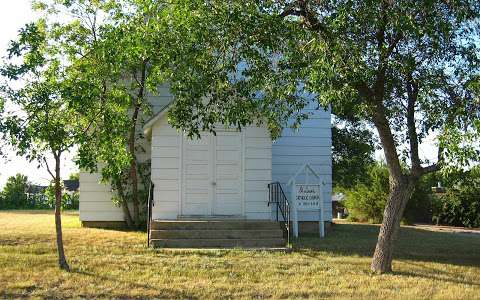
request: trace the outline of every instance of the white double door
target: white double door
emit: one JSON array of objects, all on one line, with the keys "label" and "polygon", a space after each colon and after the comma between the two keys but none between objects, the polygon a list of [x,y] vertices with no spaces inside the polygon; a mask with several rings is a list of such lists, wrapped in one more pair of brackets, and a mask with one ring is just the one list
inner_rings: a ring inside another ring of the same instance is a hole
[{"label": "white double door", "polygon": [[212,215],[225,216],[239,216],[243,215],[242,178],[242,136],[240,132],[234,131],[217,131],[215,136],[209,133],[205,133],[200,139],[195,139],[183,138],[183,145],[182,158],[183,162],[182,167],[183,171],[182,178],[182,215],[197,216],[208,216]]}]

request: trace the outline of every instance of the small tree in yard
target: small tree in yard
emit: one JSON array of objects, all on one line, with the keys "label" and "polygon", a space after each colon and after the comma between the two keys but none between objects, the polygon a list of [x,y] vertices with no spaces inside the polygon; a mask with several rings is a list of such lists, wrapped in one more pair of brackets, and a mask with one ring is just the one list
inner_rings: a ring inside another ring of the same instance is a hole
[{"label": "small tree in yard", "polygon": [[85,118],[95,121],[94,129],[89,134],[88,142],[79,144],[77,164],[83,169],[96,172],[101,165],[102,179],[110,184],[116,193],[113,200],[122,207],[126,223],[130,228],[141,227],[141,209],[146,197],[149,181],[142,180],[148,172],[147,163],[141,163],[139,157],[144,151],[142,127],[145,119],[151,116],[152,107],[148,100],[148,94],[155,94],[159,85],[165,82],[163,71],[169,62],[167,57],[163,55],[162,47],[169,47],[168,41],[162,38],[166,26],[153,26],[162,23],[153,21],[162,17],[162,9],[165,4],[161,2],[132,0],[112,1],[85,1],[79,0],[59,2],[46,0],[39,6],[45,13],[46,19],[55,21],[59,14],[67,14],[72,17],[61,25],[72,29],[64,33],[70,54],[67,58],[72,64],[69,74],[69,81],[73,82],[71,92],[85,103],[99,103],[103,107],[99,114],[95,111],[85,112]]},{"label": "small tree in yard", "polygon": [[[272,1],[192,1],[172,5],[170,28],[177,33],[184,47],[171,47],[176,51],[172,63],[175,69],[170,80],[177,99],[170,111],[170,121],[176,126],[196,135],[199,130],[215,130],[215,124],[222,123],[241,127],[251,122],[259,115],[266,119],[274,136],[278,134],[286,119],[293,116],[300,123],[304,116],[299,111],[309,101],[304,92],[315,93],[319,104],[324,107],[330,104],[339,118],[353,117],[376,129],[389,171],[390,190],[371,267],[374,272],[383,273],[392,271],[393,247],[403,213],[416,184],[423,175],[438,170],[449,163],[466,163],[477,154],[475,140],[480,124],[478,117],[479,101],[472,90],[479,75],[479,28],[480,2],[471,0],[439,1],[387,1],[312,1],[306,0]],[[419,147],[429,133],[435,135],[438,148],[438,160],[431,162],[421,158]],[[402,159],[408,167],[402,168]]]},{"label": "small tree in yard", "polygon": [[[79,141],[89,127],[83,120],[74,108],[73,102],[68,93],[69,89],[65,81],[65,68],[62,64],[61,48],[54,43],[44,22],[40,21],[30,24],[21,30],[17,41],[12,42],[8,50],[8,58],[0,70],[6,81],[2,88],[2,96],[1,100],[4,108],[1,112],[0,131],[4,139],[16,149],[17,155],[21,155],[32,161],[37,161],[39,165],[45,167],[54,182],[55,200],[55,225],[59,267],[65,270],[70,269],[65,256],[63,243],[61,217],[62,188],[61,183],[61,160],[64,153],[70,150],[74,143]],[[48,159],[53,157],[53,163]]]}]

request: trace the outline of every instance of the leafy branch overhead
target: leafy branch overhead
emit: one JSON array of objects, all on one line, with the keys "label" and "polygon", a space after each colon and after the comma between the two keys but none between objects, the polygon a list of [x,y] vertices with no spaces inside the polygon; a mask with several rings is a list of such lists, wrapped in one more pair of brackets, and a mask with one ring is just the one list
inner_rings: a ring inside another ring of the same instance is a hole
[{"label": "leafy branch overhead", "polygon": [[[424,166],[417,147],[429,133],[436,132],[442,145],[443,159],[459,159],[469,151],[446,151],[455,141],[455,132],[476,129],[474,121],[479,104],[473,93],[473,84],[479,80],[476,73],[478,65],[476,34],[478,4],[472,1],[429,2],[403,1],[384,1],[354,2],[348,1],[267,1],[240,3],[190,1],[181,4],[175,3],[171,7],[170,27],[180,38],[183,47],[174,47],[172,85],[177,97],[176,105],[171,110],[171,121],[181,127],[194,131],[197,127],[211,129],[215,122],[242,126],[254,119],[256,111],[267,117],[271,128],[285,126],[285,117],[302,118],[297,111],[307,104],[307,95],[315,94],[320,105],[325,107],[331,104],[336,115],[361,119],[373,125],[390,128],[392,138],[382,136],[392,149],[406,141],[410,144],[407,156],[418,175],[436,169],[436,165]],[[396,171],[400,172],[400,163],[391,158]],[[299,87],[308,92],[300,94]]]},{"label": "leafy branch overhead", "polygon": [[[140,226],[141,203],[145,201],[145,189],[139,180],[147,162],[143,162],[139,159],[145,151],[143,132],[142,128],[144,121],[152,115],[152,106],[148,97],[157,94],[159,86],[167,82],[165,72],[168,63],[162,55],[164,47],[169,47],[165,40],[165,28],[158,26],[164,4],[124,0],[126,1],[70,1],[66,2],[46,1],[39,7],[48,17],[67,15],[72,18],[60,24],[52,23],[69,64],[66,80],[70,83],[69,91],[75,100],[76,110],[83,113],[83,119],[93,123],[78,144],[78,153],[76,162],[82,169],[90,171],[101,171],[103,181],[110,184],[115,193],[115,202],[122,206],[128,226]],[[133,204],[133,212],[130,213],[129,202]]]},{"label": "leafy branch overhead", "polygon": [[[391,268],[393,245],[406,204],[421,176],[440,169],[446,165],[465,165],[478,158],[479,108],[478,86],[479,76],[479,24],[480,4],[476,1],[463,0],[453,1],[318,1],[297,0],[293,1],[252,1],[242,2],[208,1],[190,1],[172,4],[169,24],[179,37],[185,47],[174,47],[177,56],[172,56],[175,71],[170,79],[177,99],[170,111],[170,121],[176,126],[197,135],[200,129],[214,130],[216,122],[240,127],[259,119],[267,123],[274,137],[280,133],[281,128],[302,121],[301,111],[312,99],[320,107],[331,106],[334,113],[340,118],[362,122],[376,129],[390,174],[390,191],[372,267],[377,272],[389,272]],[[422,157],[419,148],[427,136],[435,136],[438,149],[437,161],[429,162]],[[402,165],[402,160],[409,162],[407,170]]]}]

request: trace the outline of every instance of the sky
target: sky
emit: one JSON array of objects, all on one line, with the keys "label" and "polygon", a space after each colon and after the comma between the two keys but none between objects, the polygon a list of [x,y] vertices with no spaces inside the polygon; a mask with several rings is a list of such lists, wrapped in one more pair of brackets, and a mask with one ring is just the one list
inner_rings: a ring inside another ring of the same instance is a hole
[{"label": "sky", "polygon": [[[25,24],[35,19],[35,13],[31,10],[31,0],[0,0],[0,57],[4,57],[9,43],[11,40],[16,38],[18,31]],[[0,157],[0,188],[3,187],[8,177],[20,173],[27,175],[30,181],[37,184],[47,184],[50,180],[50,176],[44,168],[37,168],[38,163],[30,163],[24,158],[16,156],[14,152],[10,149],[7,153],[7,158]],[[71,154],[67,154],[62,161],[62,177],[67,178],[70,173],[78,171],[73,163]]]},{"label": "sky", "polygon": [[[4,57],[8,46],[9,42],[16,37],[18,30],[25,24],[35,19],[35,13],[31,10],[31,0],[0,0],[0,57]],[[30,163],[24,158],[16,156],[14,151],[8,151],[6,160],[0,156],[0,189],[3,187],[8,177],[20,173],[27,175],[31,182],[38,184],[47,184],[50,180],[48,172],[43,168],[37,168],[38,163]],[[435,161],[436,151],[434,146],[433,139],[429,136],[427,143],[420,146],[420,153],[423,158]],[[70,173],[79,171],[72,161],[73,154],[68,154],[63,157],[62,164],[62,177],[66,179]],[[380,160],[383,156],[382,151],[376,151],[376,157]]]}]

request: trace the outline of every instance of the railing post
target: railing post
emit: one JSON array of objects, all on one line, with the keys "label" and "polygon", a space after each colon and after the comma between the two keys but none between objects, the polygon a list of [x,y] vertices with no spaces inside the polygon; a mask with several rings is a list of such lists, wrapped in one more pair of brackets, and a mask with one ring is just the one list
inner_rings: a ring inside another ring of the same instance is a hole
[{"label": "railing post", "polygon": [[282,220],[287,231],[287,247],[290,243],[290,237],[291,215],[291,208],[287,198],[279,182],[273,182],[267,185],[269,190],[269,199],[268,206],[272,203],[276,203],[276,213],[275,211],[276,218],[277,223],[280,221],[279,216],[279,209],[281,214]]},{"label": "railing post", "polygon": [[150,245],[150,236],[151,222],[152,216],[153,196],[153,192],[154,186],[153,182],[150,182],[148,197],[147,202],[148,200],[148,204],[147,221],[147,247],[151,246]]},{"label": "railing post", "polygon": [[279,201],[278,192],[279,194],[278,188],[278,184],[275,184],[276,194],[276,198],[275,196],[276,202],[276,220],[278,223],[279,219],[278,217],[279,205]]},{"label": "railing post", "polygon": [[286,209],[287,220],[285,220],[287,225],[287,248],[290,244],[290,213],[290,206],[287,201],[287,211]]}]

